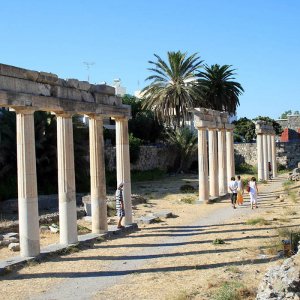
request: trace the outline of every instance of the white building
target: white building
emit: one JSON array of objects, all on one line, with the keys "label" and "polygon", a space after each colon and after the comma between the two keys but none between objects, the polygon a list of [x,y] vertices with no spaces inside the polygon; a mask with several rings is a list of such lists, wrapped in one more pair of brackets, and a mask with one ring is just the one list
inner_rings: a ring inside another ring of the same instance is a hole
[{"label": "white building", "polygon": [[121,79],[119,78],[115,79],[114,78],[112,86],[115,88],[115,92],[117,96],[121,96],[121,97],[125,95],[126,93],[126,88],[122,86],[121,85]]}]

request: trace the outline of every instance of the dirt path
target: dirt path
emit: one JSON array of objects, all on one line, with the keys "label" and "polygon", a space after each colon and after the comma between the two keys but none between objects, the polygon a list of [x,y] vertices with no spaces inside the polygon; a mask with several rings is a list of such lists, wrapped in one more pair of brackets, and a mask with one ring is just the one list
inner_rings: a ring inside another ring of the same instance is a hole
[{"label": "dirt path", "polygon": [[[67,255],[36,265],[31,265],[15,274],[4,277],[0,283],[0,289],[8,295],[7,299],[125,299],[203,299],[212,299],[216,290],[223,282],[231,280],[243,284],[249,294],[241,299],[253,299],[251,292],[255,287],[269,265],[280,262],[275,255],[267,253],[268,243],[276,239],[276,227],[299,226],[299,219],[291,211],[300,208],[297,203],[281,203],[277,195],[282,189],[282,182],[286,179],[281,177],[270,184],[260,187],[260,202],[258,210],[250,210],[248,202],[234,211],[226,201],[212,205],[198,205],[166,203],[157,203],[155,209],[169,208],[180,217],[169,219],[165,222],[146,226],[139,231],[119,239],[111,240],[96,244],[94,248]],[[244,221],[251,217],[270,219],[265,225],[246,225]],[[224,240],[225,244],[215,246],[212,242],[216,239]],[[288,225],[281,216],[290,216]],[[141,213],[147,208],[143,208]]]}]

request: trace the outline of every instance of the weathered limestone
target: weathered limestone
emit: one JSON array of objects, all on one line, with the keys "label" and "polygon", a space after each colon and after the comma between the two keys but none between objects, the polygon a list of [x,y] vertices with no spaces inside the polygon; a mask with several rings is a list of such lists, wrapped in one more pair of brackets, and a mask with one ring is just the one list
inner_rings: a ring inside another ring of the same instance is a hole
[{"label": "weathered limestone", "polygon": [[57,114],[57,149],[58,171],[58,181],[59,203],[59,213],[60,235],[60,244],[70,244],[78,242],[77,231],[77,218],[76,205],[75,182],[74,155],[73,136],[72,115],[68,114]]},{"label": "weathered limestone", "polygon": [[34,125],[33,112],[38,110],[43,111],[54,112],[57,116],[57,146],[59,203],[60,243],[68,245],[77,242],[77,224],[75,180],[72,114],[90,115],[91,187],[92,211],[93,219],[93,233],[99,233],[107,230],[106,202],[103,133],[103,117],[113,117],[117,119],[117,164],[118,182],[125,181],[124,195],[126,215],[125,224],[132,224],[131,193],[128,130],[128,119],[131,115],[130,105],[123,105],[120,97],[115,96],[115,88],[105,85],[94,85],[87,82],[74,79],[65,80],[52,73],[39,72],[0,64],[0,107],[7,107],[13,109],[17,112],[18,195],[19,199],[19,215],[21,256],[34,256],[39,254],[40,250],[39,239],[38,204],[36,174]]},{"label": "weathered limestone", "polygon": [[229,128],[227,128],[226,133],[226,152],[227,170],[227,180],[230,181],[231,176],[235,176],[234,156],[233,137],[233,129]]},{"label": "weathered limestone", "polygon": [[263,135],[261,134],[257,134],[257,152],[258,170],[258,180],[264,180],[265,177],[264,172],[264,164],[263,147]]},{"label": "weathered limestone", "polygon": [[227,194],[227,182],[226,153],[226,146],[225,129],[220,129],[218,132],[218,156],[219,176],[219,195],[223,195]]},{"label": "weathered limestone", "polygon": [[199,175],[199,201],[203,201],[206,202],[209,200],[208,183],[208,173],[207,152],[207,144],[206,129],[204,128],[198,128],[198,153]]},{"label": "weathered limestone", "polygon": [[271,144],[271,150],[272,156],[271,154],[272,160],[271,159],[272,168],[272,175],[274,178],[277,177],[277,169],[276,152],[276,147],[275,134],[272,135]]},{"label": "weathered limestone", "polygon": [[38,204],[37,189],[36,166],[35,145],[34,122],[34,110],[19,109],[16,110],[17,134],[17,154],[18,176],[18,194],[19,216],[19,232],[20,240],[21,256],[26,257],[35,256],[40,253],[39,232],[39,225]]},{"label": "weathered limestone", "polygon": [[[234,126],[228,123],[228,113],[220,112],[202,108],[198,108],[194,110],[194,120],[195,126],[198,130],[198,152],[199,174],[199,201],[208,201],[209,199],[208,191],[207,166],[207,134],[206,130],[208,129],[208,135],[209,139],[208,143],[209,151],[209,178],[210,196],[214,198],[219,197],[220,193],[222,195],[227,194],[227,175],[234,176],[234,163],[233,136],[232,132]],[[218,143],[217,140],[216,130],[219,130],[218,135]],[[225,134],[225,130],[229,131]]]},{"label": "weathered limestone", "polygon": [[216,128],[211,128],[208,130],[209,140],[208,146],[209,152],[209,184],[210,196],[214,197],[218,197],[219,195],[218,173],[218,166],[217,168],[218,162],[217,143]]},{"label": "weathered limestone", "polygon": [[115,118],[116,126],[116,152],[117,174],[117,182],[118,186],[122,181],[124,184],[123,192],[125,211],[125,225],[128,225],[132,223],[132,212],[131,193],[131,189],[130,166],[129,148],[128,125],[128,118]]},{"label": "weathered limestone", "polygon": [[[272,167],[273,173],[273,177],[277,176],[276,152],[275,143],[275,132],[271,123],[265,121],[259,120],[255,122],[256,127],[257,141],[257,150],[258,172],[258,180],[269,180],[269,161]],[[273,172],[275,168],[275,173]]]},{"label": "weathered limestone", "polygon": [[89,131],[90,153],[90,166],[91,188],[91,199],[92,221],[92,233],[101,233],[106,232],[108,228],[107,221],[106,189],[105,172],[104,148],[103,133],[103,118],[100,116],[90,116],[89,123]]}]

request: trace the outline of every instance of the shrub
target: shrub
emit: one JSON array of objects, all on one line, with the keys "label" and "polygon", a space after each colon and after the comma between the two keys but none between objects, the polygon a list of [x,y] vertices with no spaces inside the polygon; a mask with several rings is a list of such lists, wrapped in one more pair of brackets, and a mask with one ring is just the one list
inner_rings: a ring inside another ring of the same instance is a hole
[{"label": "shrub", "polygon": [[140,152],[140,147],[142,142],[140,141],[142,140],[138,138],[133,136],[133,134],[131,134],[129,135],[129,139],[130,157],[130,161],[131,163],[135,163],[138,160]]},{"label": "shrub", "polygon": [[271,222],[259,217],[259,218],[250,219],[246,221],[246,225],[270,225],[271,223]]},{"label": "shrub", "polygon": [[239,290],[245,287],[239,282],[224,282],[217,292],[215,296],[212,298],[215,300],[242,300]]},{"label": "shrub", "polygon": [[225,241],[223,239],[219,238],[215,239],[212,243],[215,245],[225,244]]},{"label": "shrub", "polygon": [[246,163],[240,163],[242,164],[237,164],[235,167],[236,173],[243,174],[247,174],[256,175],[257,173],[257,167]]},{"label": "shrub", "polygon": [[180,187],[180,191],[184,193],[191,193],[195,192],[195,188],[191,185],[189,184],[185,184]]},{"label": "shrub", "polygon": [[181,202],[189,204],[194,204],[196,199],[193,197],[184,197],[180,199],[180,203]]}]

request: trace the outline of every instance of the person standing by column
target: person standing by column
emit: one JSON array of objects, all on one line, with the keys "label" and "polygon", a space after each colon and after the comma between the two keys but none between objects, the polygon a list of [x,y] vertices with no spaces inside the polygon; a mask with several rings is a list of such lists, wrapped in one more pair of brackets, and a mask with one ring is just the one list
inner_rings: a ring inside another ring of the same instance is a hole
[{"label": "person standing by column", "polygon": [[235,177],[231,177],[231,180],[228,186],[231,193],[231,202],[234,209],[236,209],[237,192],[238,188],[238,184],[235,179]]},{"label": "person standing by column", "polygon": [[123,196],[123,190],[124,184],[125,183],[121,182],[118,187],[116,191],[116,207],[117,215],[119,219],[118,220],[117,228],[121,229],[125,227],[122,225],[122,220],[125,215],[124,203]]}]

